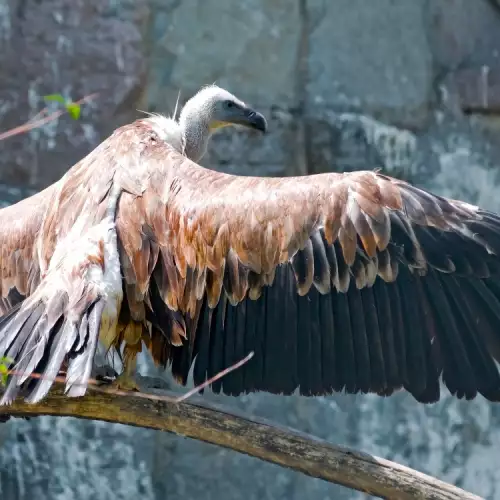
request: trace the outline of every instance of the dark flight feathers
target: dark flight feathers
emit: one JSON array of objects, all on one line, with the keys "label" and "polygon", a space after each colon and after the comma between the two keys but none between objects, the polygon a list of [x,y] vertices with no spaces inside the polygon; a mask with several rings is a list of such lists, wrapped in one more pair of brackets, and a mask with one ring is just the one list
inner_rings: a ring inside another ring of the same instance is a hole
[{"label": "dark flight feathers", "polygon": [[[345,293],[335,290],[323,295],[313,286],[303,298],[297,294],[296,268],[289,264],[280,265],[277,269],[273,285],[266,288],[256,301],[246,298],[235,308],[224,295],[213,312],[204,301],[196,332],[194,349],[189,353],[187,345],[171,351],[173,372],[185,383],[192,362],[195,358],[194,382],[198,384],[239,360],[251,350],[256,352],[253,360],[214,384],[213,390],[235,395],[245,392],[260,390],[276,393],[292,394],[297,387],[303,395],[322,395],[344,390],[349,393],[372,392],[386,396],[403,387],[422,403],[436,402],[440,396],[440,375],[452,394],[460,398],[472,399],[479,393],[489,400],[500,400],[500,378],[496,362],[500,361],[500,276],[496,269],[496,258],[483,255],[476,248],[476,256],[469,254],[466,272],[444,273],[430,267],[424,276],[399,263],[398,279],[389,283],[377,276],[372,286],[357,287],[356,280],[360,274],[364,283],[367,272],[365,258],[359,255],[351,269],[347,272],[349,285]],[[474,261],[485,259],[489,277],[478,278],[469,268],[482,267]],[[397,241],[389,246],[389,255],[398,261],[401,250]],[[343,253],[337,241],[330,250],[340,261]],[[436,240],[428,251],[444,252]],[[323,259],[324,248],[315,259]],[[178,363],[185,356],[189,361]]]}]

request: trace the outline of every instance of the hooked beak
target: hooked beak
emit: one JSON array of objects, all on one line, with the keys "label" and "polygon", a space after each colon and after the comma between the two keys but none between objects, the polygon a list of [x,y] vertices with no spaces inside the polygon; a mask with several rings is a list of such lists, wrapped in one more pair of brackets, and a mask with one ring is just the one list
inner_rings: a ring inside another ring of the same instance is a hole
[{"label": "hooked beak", "polygon": [[267,121],[264,116],[260,113],[252,109],[247,108],[244,113],[249,127],[259,131],[263,133],[267,133]]},{"label": "hooked beak", "polygon": [[232,117],[231,122],[238,125],[257,130],[263,133],[267,133],[267,121],[265,117],[260,113],[250,108],[244,108],[238,116]]}]

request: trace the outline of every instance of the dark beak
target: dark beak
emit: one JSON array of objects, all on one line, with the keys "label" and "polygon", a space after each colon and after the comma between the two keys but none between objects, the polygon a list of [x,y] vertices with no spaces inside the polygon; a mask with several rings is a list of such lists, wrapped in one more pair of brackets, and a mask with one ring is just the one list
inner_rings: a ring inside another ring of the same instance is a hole
[{"label": "dark beak", "polygon": [[242,123],[242,124],[254,129],[258,130],[263,133],[267,133],[267,121],[263,115],[249,108],[244,111],[246,123]]}]

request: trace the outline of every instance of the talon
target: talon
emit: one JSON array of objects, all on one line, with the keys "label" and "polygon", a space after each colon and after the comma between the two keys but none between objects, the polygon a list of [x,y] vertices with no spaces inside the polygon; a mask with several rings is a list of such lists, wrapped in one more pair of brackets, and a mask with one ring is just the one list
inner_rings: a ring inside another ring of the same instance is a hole
[{"label": "talon", "polygon": [[114,368],[108,365],[104,365],[100,366],[94,366],[92,372],[92,378],[99,382],[110,383],[118,378],[118,374]]},{"label": "talon", "polygon": [[135,391],[140,392],[141,389],[135,379],[131,376],[125,373],[121,373],[111,384],[111,388],[112,387],[119,390],[131,391]]}]

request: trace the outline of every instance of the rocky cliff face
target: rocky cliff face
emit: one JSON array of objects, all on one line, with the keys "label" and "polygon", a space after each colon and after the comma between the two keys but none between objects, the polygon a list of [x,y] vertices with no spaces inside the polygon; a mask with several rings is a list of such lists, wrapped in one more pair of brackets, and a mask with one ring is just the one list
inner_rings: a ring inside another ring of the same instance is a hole
[{"label": "rocky cliff face", "polygon": [[[461,198],[499,211],[500,53],[500,6],[494,0],[408,0],[367,2],[363,0],[95,0],[0,0],[0,113],[2,130],[32,118],[43,106],[42,95],[61,91],[75,99],[92,92],[100,92],[99,100],[76,123],[65,117],[44,128],[0,143],[0,197],[8,204],[32,190],[47,186],[117,126],[138,116],[136,109],[172,112],[180,89],[182,102],[201,85],[216,81],[269,114],[271,134],[264,139],[244,133],[220,133],[204,165],[241,174],[284,175],[378,167],[444,195]],[[0,494],[4,498],[90,499],[221,498],[247,499],[358,498],[353,492],[224,450],[166,434],[95,422],[42,418],[29,421],[12,421],[0,427]],[[237,399],[216,397],[224,402],[333,441],[395,460],[463,487],[489,499],[500,499],[498,461],[500,409],[479,399],[467,404],[447,397],[434,406],[421,407],[403,393],[386,400],[373,396],[336,396],[314,400],[258,394]]]}]

